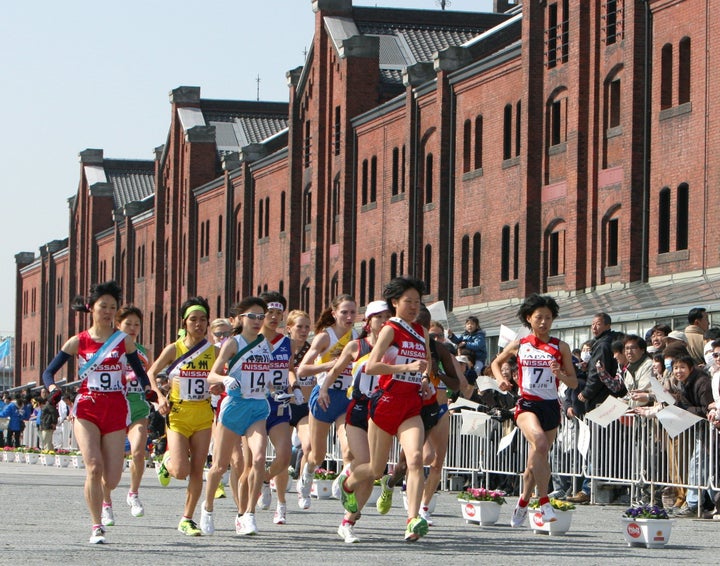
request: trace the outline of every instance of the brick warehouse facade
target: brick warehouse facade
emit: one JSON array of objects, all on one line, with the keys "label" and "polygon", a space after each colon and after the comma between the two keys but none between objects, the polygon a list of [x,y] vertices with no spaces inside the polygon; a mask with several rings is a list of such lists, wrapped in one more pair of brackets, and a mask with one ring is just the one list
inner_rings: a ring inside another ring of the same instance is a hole
[{"label": "brick warehouse facade", "polygon": [[73,296],[86,293],[91,282],[115,278],[122,284],[126,300],[144,309],[142,342],[155,354],[176,334],[179,304],[190,295],[207,296],[215,317],[241,297],[274,288],[286,294],[291,305],[318,314],[340,291],[353,294],[361,307],[380,295],[384,283],[396,274],[414,274],[427,282],[426,302],[444,301],[454,327],[475,312],[492,337],[500,323],[512,324],[518,301],[531,292],[548,292],[563,298],[558,330],[571,344],[585,338],[592,313],[604,309],[628,331],[642,332],[657,320],[684,326],[683,316],[695,302],[720,312],[720,243],[710,210],[720,182],[716,155],[720,146],[717,98],[710,95],[709,73],[718,67],[717,7],[712,0],[547,0],[522,4],[498,0],[493,14],[353,7],[351,0],[314,0],[315,33],[305,66],[288,72],[289,104],[201,99],[198,87],[180,87],[170,92],[171,116],[167,141],[149,162],[109,159],[96,149],[82,151],[79,190],[70,200],[69,237],[17,255],[16,385],[35,381],[64,341],[87,323],[68,309]]}]

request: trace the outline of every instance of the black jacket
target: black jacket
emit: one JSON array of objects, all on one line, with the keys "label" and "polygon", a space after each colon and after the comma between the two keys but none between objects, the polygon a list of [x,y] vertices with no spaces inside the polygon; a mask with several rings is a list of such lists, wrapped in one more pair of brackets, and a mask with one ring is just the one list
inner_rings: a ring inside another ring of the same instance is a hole
[{"label": "black jacket", "polygon": [[617,370],[617,364],[613,356],[611,345],[620,335],[612,330],[607,330],[596,339],[591,351],[591,358],[588,364],[587,379],[582,394],[585,399],[586,410],[590,411],[605,401],[612,393],[599,378],[596,362],[600,361],[610,375],[614,375]]},{"label": "black jacket", "polygon": [[683,393],[684,398],[678,401],[677,406],[705,419],[708,412],[708,405],[713,402],[711,379],[704,371],[695,368],[682,385]]}]

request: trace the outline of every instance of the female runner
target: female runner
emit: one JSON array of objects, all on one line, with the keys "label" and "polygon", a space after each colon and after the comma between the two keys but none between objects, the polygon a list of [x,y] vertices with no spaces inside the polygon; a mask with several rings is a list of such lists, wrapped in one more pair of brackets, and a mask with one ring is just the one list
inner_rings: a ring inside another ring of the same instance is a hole
[{"label": "female runner", "polygon": [[304,378],[314,375],[318,375],[318,383],[313,389],[309,400],[310,414],[311,450],[298,481],[299,506],[306,510],[310,505],[310,494],[315,470],[326,458],[327,437],[331,424],[335,422],[337,439],[339,439],[345,465],[349,463],[350,457],[345,434],[345,416],[349,402],[346,392],[352,381],[351,367],[349,365],[337,379],[322,388],[325,381],[325,373],[331,370],[344,347],[356,337],[353,327],[356,314],[356,304],[353,298],[348,295],[340,295],[333,301],[332,305],[322,312],[316,324],[316,334],[309,349],[297,370],[298,378]]},{"label": "female runner", "polygon": [[115,330],[115,317],[121,298],[121,288],[113,281],[92,285],[87,301],[78,297],[72,306],[73,310],[92,313],[92,325],[88,329],[69,339],[43,373],[43,382],[50,392],[50,402],[57,404],[61,397],[61,389],[54,382],[54,375],[72,356],[77,356],[81,383],[73,409],[74,419],[74,434],[85,464],[86,476],[84,490],[85,498],[92,520],[91,544],[105,543],[105,530],[102,523],[103,490],[113,491],[121,477],[124,461],[124,446],[128,415],[128,405],[125,393],[125,359],[129,363],[140,379],[144,390],[149,388],[147,377],[136,351],[135,343],[132,337]]},{"label": "female runner", "polygon": [[221,405],[215,440],[215,451],[212,468],[208,471],[205,501],[201,513],[201,524],[203,532],[211,534],[215,531],[213,514],[215,490],[227,468],[234,450],[242,436],[250,451],[252,460],[252,469],[249,475],[247,504],[243,508],[239,507],[235,524],[237,535],[257,535],[255,510],[265,469],[265,459],[267,440],[266,425],[269,409],[266,393],[269,381],[272,357],[271,346],[261,332],[267,309],[266,303],[260,297],[248,297],[232,308],[233,314],[239,321],[233,337],[225,342],[209,376],[210,384],[223,384],[227,395]]},{"label": "female runner", "polygon": [[[368,426],[368,410],[369,400],[378,383],[377,377],[365,373],[365,365],[382,327],[389,318],[389,310],[385,301],[380,300],[369,303],[365,312],[366,323],[360,338],[347,344],[326,379],[319,396],[320,404],[325,408],[326,395],[323,395],[322,389],[326,392],[328,385],[341,375],[349,363],[353,362],[353,382],[351,394],[351,400],[346,413],[346,434],[348,446],[353,456],[352,466],[356,466],[370,461],[367,432]],[[346,512],[337,532],[346,543],[360,542],[354,532],[354,526],[361,513]],[[373,483],[370,479],[357,489],[357,498],[359,507],[363,507],[373,490]]]},{"label": "female runner", "polygon": [[158,478],[162,486],[168,486],[171,476],[180,479],[188,478],[186,497],[183,514],[177,529],[187,536],[201,536],[201,531],[193,519],[195,509],[202,492],[203,472],[211,439],[213,415],[210,399],[211,391],[207,378],[216,359],[217,349],[207,338],[210,310],[207,301],[201,297],[194,297],[184,302],[180,309],[182,322],[181,336],[177,341],[166,346],[148,372],[151,383],[156,389],[155,376],[167,367],[167,374],[170,381],[170,391],[167,399],[158,388],[158,409],[162,415],[168,415],[167,438],[168,448],[158,469]]},{"label": "female runner", "polygon": [[371,398],[368,437],[370,452],[370,462],[356,467],[350,475],[346,468],[338,477],[343,505],[347,511],[354,513],[360,511],[354,490],[368,481],[381,478],[386,465],[393,438],[397,436],[407,458],[407,481],[408,517],[405,534],[405,541],[415,541],[428,532],[428,523],[418,515],[423,486],[422,451],[424,439],[423,423],[421,418],[422,396],[429,396],[429,381],[422,376],[428,366],[429,355],[426,346],[428,340],[427,331],[415,320],[419,313],[424,286],[421,281],[403,277],[393,279],[385,288],[383,294],[393,316],[384,326],[366,364],[366,374],[380,375],[379,386]]},{"label": "female runner", "polygon": [[528,336],[510,343],[493,361],[491,367],[500,388],[505,391],[513,389],[513,385],[501,371],[502,365],[513,356],[517,356],[519,396],[515,409],[515,422],[529,443],[526,469],[523,474],[523,490],[511,519],[511,527],[520,527],[527,518],[529,501],[533,490],[537,489],[543,522],[552,522],[557,519],[548,498],[548,486],[551,474],[548,453],[555,439],[560,421],[560,407],[557,390],[560,380],[573,390],[578,386],[569,345],[549,335],[553,321],[559,314],[559,306],[553,297],[534,294],[527,297],[518,310],[519,320],[532,331]]},{"label": "female runner", "polygon": [[[309,455],[311,450],[310,439],[309,412],[308,400],[312,390],[316,383],[316,376],[311,376],[300,378],[296,372],[291,372],[289,377],[294,399],[291,405],[290,425],[295,428],[301,444],[301,453],[299,462],[295,464],[295,469],[302,471]],[[303,310],[292,310],[288,315],[286,323],[286,331],[292,342],[293,364],[296,369],[311,346],[307,340],[310,330],[311,321],[309,315]],[[302,497],[299,497],[298,502],[301,509],[306,509],[309,504],[309,498],[306,505]]]}]

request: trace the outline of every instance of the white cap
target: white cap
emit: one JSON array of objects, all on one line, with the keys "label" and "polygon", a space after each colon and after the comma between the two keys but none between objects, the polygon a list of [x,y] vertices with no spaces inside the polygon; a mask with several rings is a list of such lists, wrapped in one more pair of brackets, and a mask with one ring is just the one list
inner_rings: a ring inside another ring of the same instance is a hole
[{"label": "white cap", "polygon": [[465,355],[458,355],[460,356],[456,356],[456,360],[461,363],[470,364],[470,362],[469,358]]},{"label": "white cap", "polygon": [[365,319],[367,320],[374,315],[378,314],[385,311],[389,310],[388,306],[386,302],[382,300],[377,300],[369,303],[366,308],[365,315]]},{"label": "white cap", "polygon": [[688,340],[685,333],[681,331],[673,331],[669,333],[668,338],[669,338],[681,341],[687,344]]}]

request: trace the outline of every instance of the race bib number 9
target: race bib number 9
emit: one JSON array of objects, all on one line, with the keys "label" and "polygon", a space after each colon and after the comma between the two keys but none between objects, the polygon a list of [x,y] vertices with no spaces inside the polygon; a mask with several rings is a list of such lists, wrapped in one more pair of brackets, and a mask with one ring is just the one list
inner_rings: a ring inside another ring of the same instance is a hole
[{"label": "race bib number 9", "polygon": [[87,385],[89,390],[104,392],[108,392],[123,391],[122,375],[121,372],[92,372],[88,377]]}]

